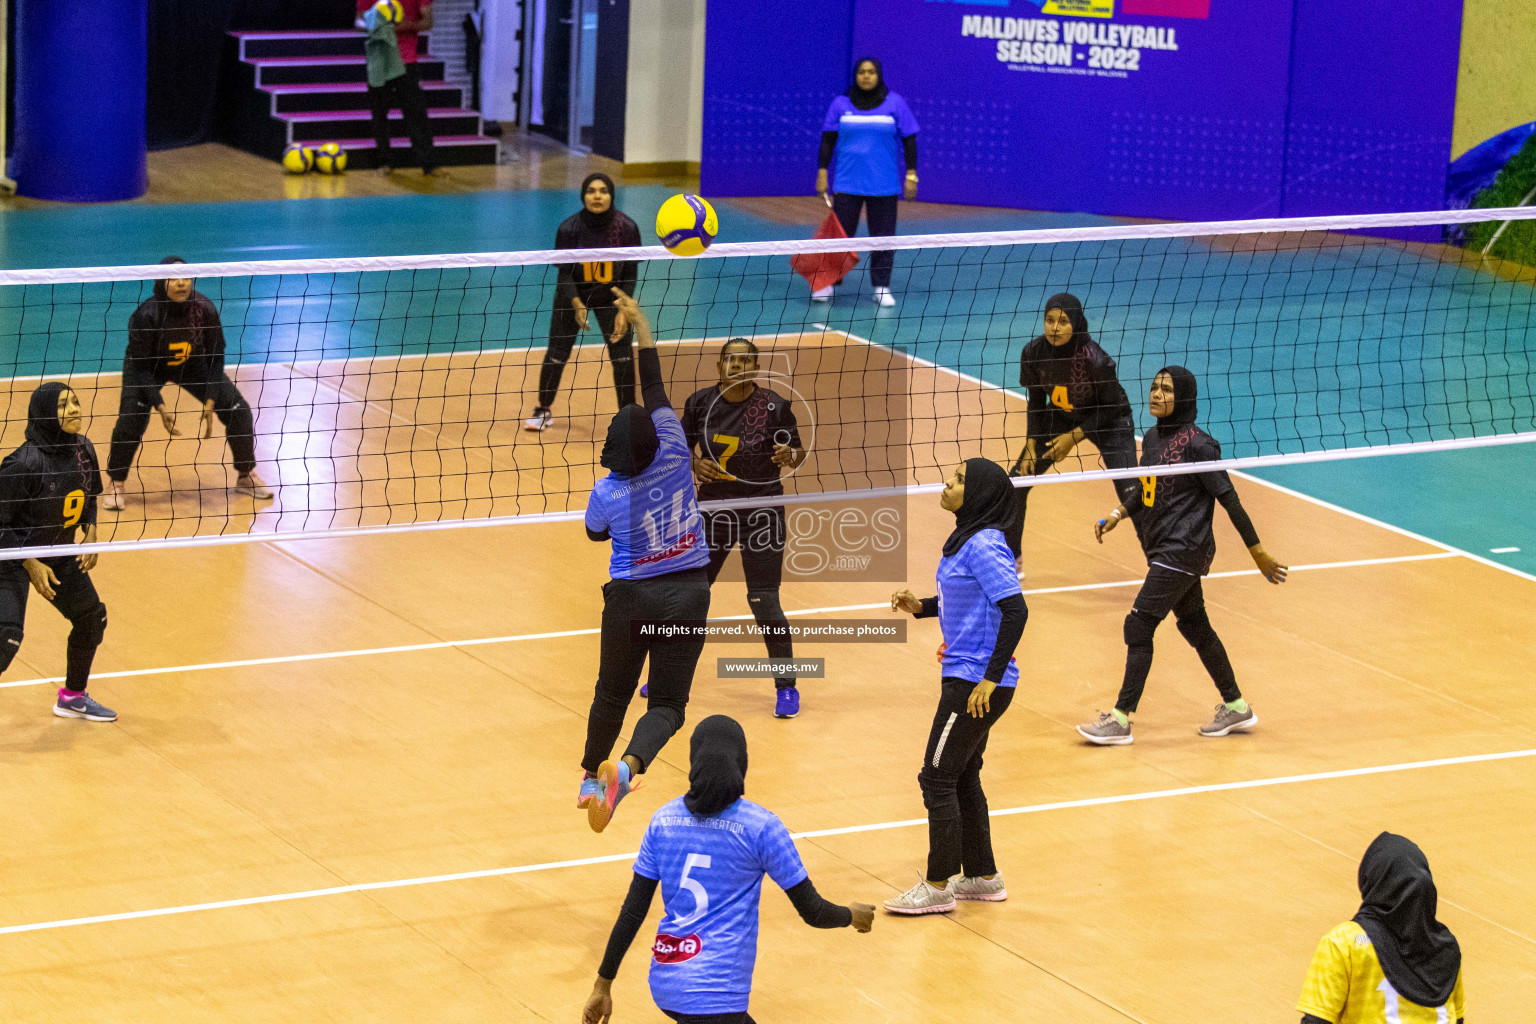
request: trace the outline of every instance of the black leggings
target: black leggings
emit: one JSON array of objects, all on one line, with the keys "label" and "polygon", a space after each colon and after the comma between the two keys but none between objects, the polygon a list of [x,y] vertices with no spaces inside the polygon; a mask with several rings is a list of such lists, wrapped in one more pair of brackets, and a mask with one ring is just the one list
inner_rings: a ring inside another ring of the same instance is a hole
[{"label": "black leggings", "polygon": [[411,140],[415,161],[427,174],[435,170],[439,163],[433,142],[425,97],[420,86],[416,64],[408,64],[404,74],[380,86],[368,86],[367,93],[371,114],[371,123],[379,166],[394,166],[391,143],[393,132],[388,121],[388,113],[393,108],[400,109],[406,133]]},{"label": "black leggings", "polygon": [[[740,547],[749,606],[762,631],[770,659],[793,659],[793,646],[786,617],[781,607],[779,595],[785,546],[785,520],[782,506],[753,509],[730,509],[704,513],[710,552],[708,580],[713,586],[733,548]],[[776,688],[784,689],[796,686],[795,676],[776,678]]]},{"label": "black leggings", "polygon": [[[557,302],[552,311],[548,344],[540,372],[538,406],[550,409],[556,397],[565,365],[569,359],[580,330],[575,310],[569,305]],[[633,330],[629,328],[617,343],[610,340],[615,325],[616,307],[609,304],[589,306],[589,315],[595,319],[604,340],[613,370],[614,384],[620,408],[635,403],[636,376],[632,350]]]},{"label": "black leggings", "polygon": [[998,687],[992,692],[989,712],[980,719],[970,716],[966,704],[977,683],[952,677],[943,677],[941,695],[918,778],[929,817],[929,852],[926,879],[938,882],[962,872],[969,878],[997,873],[991,841],[987,802],[979,779],[990,729],[1006,711],[1014,694],[1014,687]]},{"label": "black leggings", "polygon": [[[254,420],[251,408],[227,374],[222,374],[219,380],[212,383],[182,383],[180,387],[201,403],[213,399],[215,415],[224,426],[234,468],[242,477],[255,469]],[[158,383],[130,383],[125,373],[117,421],[113,431],[107,469],[108,477],[119,483],[126,479],[141,444],[159,395]]]},{"label": "black leggings", "polygon": [[[1098,448],[1104,467],[1111,469],[1133,468],[1138,465],[1133,423],[1122,421],[1103,430],[1085,431],[1085,438]],[[1015,487],[1016,516],[1005,532],[1005,539],[1016,558],[1020,555],[1030,487]],[[1121,504],[1139,503],[1140,482],[1132,477],[1112,481]],[[1047,472],[1054,463],[1049,458],[1036,458],[1031,475],[1038,476]],[[1048,438],[1036,440],[1037,445],[1049,443],[1056,436],[1074,429],[1075,425],[1063,420],[1064,428]],[[1022,477],[1023,473],[1015,473],[1014,477]]]},{"label": "black leggings", "polygon": [[707,619],[710,597],[707,572],[701,568],[640,580],[614,579],[605,584],[600,646],[600,669],[589,717],[582,767],[593,774],[609,756],[618,737],[648,654],[650,658],[647,711],[638,721],[625,755],[638,758],[643,773],[683,724],[694,672],[703,648],[703,640],[644,640],[631,635],[632,620],[670,621]]},{"label": "black leggings", "polygon": [[[833,209],[846,234],[851,237],[857,233],[861,208],[865,210],[870,235],[880,237],[895,236],[897,224],[898,195],[870,196],[842,193],[833,193]],[[879,287],[890,287],[895,252],[889,250],[871,252],[869,259],[871,285]]]},{"label": "black leggings", "polygon": [[1153,659],[1153,638],[1157,628],[1171,610],[1176,616],[1178,630],[1194,648],[1216,685],[1224,702],[1233,702],[1242,698],[1225,648],[1212,626],[1206,611],[1200,576],[1153,564],[1124,624],[1124,635],[1128,650],[1124,680],[1115,708],[1128,716],[1136,710],[1143,692]]},{"label": "black leggings", "polygon": [[678,1024],[756,1024],[749,1012],[743,1011],[732,1013],[708,1014],[690,1014],[674,1012],[663,1008],[662,1012]]},{"label": "black leggings", "polygon": [[[75,556],[59,556],[40,560],[54,572],[58,582],[51,604],[73,625],[67,643],[66,688],[79,691],[86,690],[94,655],[103,638],[107,621],[107,613],[88,574],[81,569]],[[19,651],[23,639],[25,612],[31,583],[30,578],[19,560],[0,561],[0,674],[7,669]]]}]

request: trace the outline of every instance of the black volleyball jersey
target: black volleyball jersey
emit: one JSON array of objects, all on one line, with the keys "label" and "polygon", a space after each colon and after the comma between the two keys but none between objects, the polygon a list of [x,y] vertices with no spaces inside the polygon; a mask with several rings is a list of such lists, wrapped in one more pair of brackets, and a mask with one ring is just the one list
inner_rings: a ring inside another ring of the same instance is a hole
[{"label": "black volleyball jersey", "polygon": [[[636,297],[638,261],[596,261],[558,265],[556,302],[569,308],[572,298],[578,298],[588,307],[612,305],[614,298],[612,287],[617,286],[632,298]],[[570,216],[558,226],[555,244],[555,249],[633,247],[643,244],[639,229],[632,219],[616,209],[607,225],[601,228],[591,228],[585,224],[581,212]]]},{"label": "black volleyball jersey", "polygon": [[682,421],[690,449],[696,448],[701,456],[717,461],[735,480],[700,482],[698,490],[700,500],[782,495],[781,468],[771,460],[776,445],[786,444],[798,450],[802,445],[791,402],[775,392],[758,384],[746,400],[734,402],[722,398],[720,384],[697,391],[686,400]]},{"label": "black volleyball jersey", "polygon": [[204,295],[194,292],[187,301],[179,303],[153,297],[144,301],[129,318],[128,329],[129,340],[124,359],[124,382],[163,384],[167,383],[212,384],[224,376],[226,343],[217,307]]},{"label": "black volleyball jersey", "polygon": [[93,525],[97,520],[97,497],[102,491],[98,461],[92,441],[81,436],[76,445],[42,447],[27,441],[0,462],[0,549],[64,544],[74,542],[77,525]]},{"label": "black volleyball jersey", "polygon": [[1118,379],[1114,360],[1092,339],[1075,338],[1057,349],[1042,335],[1027,344],[1021,353],[1019,384],[1029,392],[1028,436],[1037,441],[1048,440],[1072,427],[1082,427],[1085,432],[1096,431],[1122,418],[1129,424],[1132,416],[1128,398]]},{"label": "black volleyball jersey", "polygon": [[[1141,478],[1140,500],[1127,506],[1134,521],[1148,562],[1201,576],[1208,572],[1216,551],[1212,526],[1216,500],[1235,489],[1225,470],[1205,473]],[[1220,460],[1220,444],[1193,423],[1169,427],[1153,427],[1144,438],[1140,465],[1145,467]]]}]

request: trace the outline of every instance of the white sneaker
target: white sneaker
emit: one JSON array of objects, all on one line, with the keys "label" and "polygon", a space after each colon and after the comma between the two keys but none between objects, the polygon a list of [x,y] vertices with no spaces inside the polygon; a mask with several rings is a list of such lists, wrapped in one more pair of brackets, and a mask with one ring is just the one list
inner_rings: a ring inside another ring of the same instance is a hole
[{"label": "white sneaker", "polygon": [[247,495],[256,500],[270,500],[275,495],[253,472],[239,477],[236,484],[235,490],[239,493]]},{"label": "white sneaker", "polygon": [[828,286],[813,290],[811,294],[811,301],[816,302],[829,302],[833,297],[833,286]]},{"label": "white sneaker", "polygon": [[119,512],[126,509],[126,496],[122,484],[115,481],[109,481],[107,489],[101,497],[101,508],[107,511]]},{"label": "white sneaker", "polygon": [[883,307],[891,307],[895,305],[896,301],[889,287],[882,287],[878,286],[874,288],[873,300],[876,304]]},{"label": "white sneaker", "polygon": [[1002,875],[998,872],[990,879],[983,877],[967,877],[962,874],[951,877],[948,890],[956,900],[968,900],[994,902],[1007,900],[1007,892]]},{"label": "white sneaker", "polygon": [[525,430],[532,432],[542,432],[554,423],[554,419],[551,410],[546,408],[536,408],[533,413],[525,422]]},{"label": "white sneaker", "polygon": [[919,872],[919,883],[904,893],[883,902],[887,913],[907,915],[919,915],[952,912],[956,906],[955,898],[949,889],[932,887]]}]

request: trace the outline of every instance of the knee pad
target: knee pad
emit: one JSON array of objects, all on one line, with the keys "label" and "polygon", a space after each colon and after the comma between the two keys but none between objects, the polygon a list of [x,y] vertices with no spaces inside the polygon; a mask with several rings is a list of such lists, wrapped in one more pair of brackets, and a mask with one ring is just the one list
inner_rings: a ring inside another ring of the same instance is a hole
[{"label": "knee pad", "polygon": [[73,627],[68,640],[69,646],[94,649],[102,643],[107,624],[107,610],[104,604],[98,601],[96,605],[72,619]]},{"label": "knee pad", "polygon": [[786,619],[780,601],[779,588],[749,588],[747,592],[748,604],[759,623]]},{"label": "knee pad", "polygon": [[1124,637],[1127,647],[1151,646],[1159,620],[1138,611],[1133,611],[1126,616],[1124,623]]},{"label": "knee pad", "polygon": [[1205,609],[1201,607],[1197,611],[1179,617],[1177,621],[1178,630],[1192,646],[1198,649],[1206,644],[1216,636]]},{"label": "knee pad", "polygon": [[18,652],[23,639],[23,631],[20,625],[7,624],[0,627],[0,672],[6,671]]}]

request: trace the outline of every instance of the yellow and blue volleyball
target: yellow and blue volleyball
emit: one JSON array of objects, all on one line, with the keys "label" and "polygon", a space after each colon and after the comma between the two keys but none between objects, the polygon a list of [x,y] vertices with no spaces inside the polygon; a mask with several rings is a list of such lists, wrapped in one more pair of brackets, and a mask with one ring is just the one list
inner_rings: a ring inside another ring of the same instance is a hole
[{"label": "yellow and blue volleyball", "polygon": [[288,146],[284,151],[281,158],[282,165],[287,172],[293,174],[303,174],[311,170],[314,165],[315,158],[314,152],[307,146],[296,143]]},{"label": "yellow and blue volleyball", "polygon": [[403,20],[404,14],[403,8],[399,0],[379,0],[374,6],[382,18],[390,23],[397,24]]},{"label": "yellow and blue volleyball", "polygon": [[345,171],[347,162],[347,154],[338,143],[328,142],[319,147],[314,153],[314,161],[316,170],[323,174],[338,174]]},{"label": "yellow and blue volleyball", "polygon": [[656,219],[656,234],[663,245],[674,254],[682,256],[695,256],[704,252],[712,243],[718,232],[718,221],[715,211],[709,203],[696,195],[680,194],[667,199],[661,206]]}]

